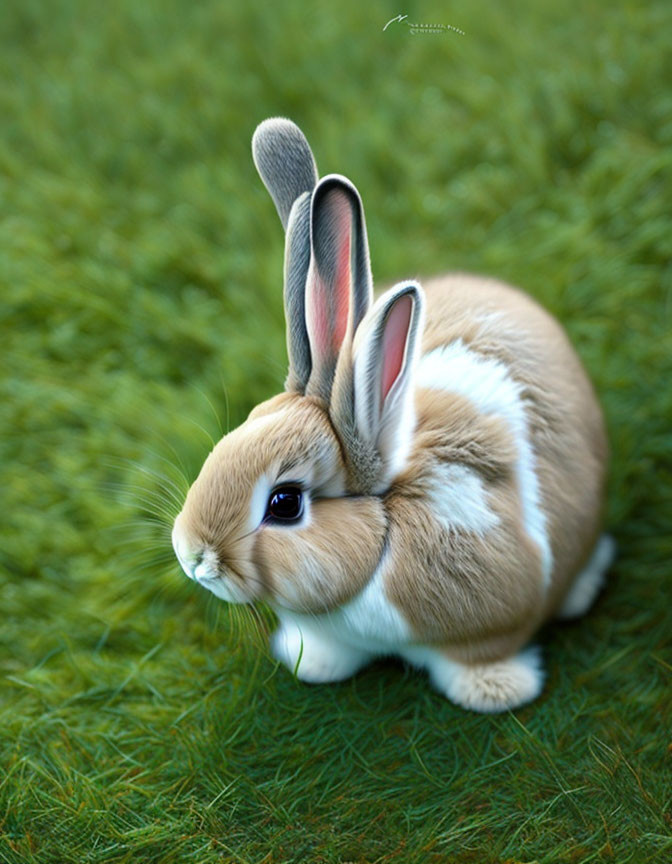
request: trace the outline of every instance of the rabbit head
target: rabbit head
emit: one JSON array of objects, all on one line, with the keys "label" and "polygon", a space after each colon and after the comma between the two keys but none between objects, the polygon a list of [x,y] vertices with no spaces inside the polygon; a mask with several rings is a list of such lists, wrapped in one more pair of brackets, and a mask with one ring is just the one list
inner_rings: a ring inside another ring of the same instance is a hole
[{"label": "rabbit head", "polygon": [[330,174],[318,181],[314,159],[302,132],[288,120],[274,119],[263,122],[253,137],[253,157],[286,229],[284,291],[289,369],[284,392],[253,409],[246,422],[223,438],[213,449],[189,492],[173,531],[174,548],[185,572],[223,599],[242,603],[265,597],[294,610],[323,611],[336,607],[362,589],[374,571],[384,545],[386,524],[382,494],[403,467],[410,447],[413,424],[412,379],[422,318],[422,298],[419,286],[410,281],[388,291],[372,306],[372,284],[363,207],[357,190],[345,177]]}]

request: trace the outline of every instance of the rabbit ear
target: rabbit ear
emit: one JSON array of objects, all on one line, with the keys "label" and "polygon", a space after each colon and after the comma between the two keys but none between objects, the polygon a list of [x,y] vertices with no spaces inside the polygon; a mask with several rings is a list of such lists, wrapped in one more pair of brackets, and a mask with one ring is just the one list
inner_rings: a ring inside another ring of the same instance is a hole
[{"label": "rabbit ear", "polygon": [[284,228],[286,229],[293,204],[303,192],[311,192],[317,183],[318,177],[316,164],[308,142],[299,128],[291,121],[285,118],[269,118],[261,123],[256,129],[252,139],[252,151],[254,162],[259,174],[274,202]]},{"label": "rabbit ear", "polygon": [[361,324],[355,336],[352,355],[349,362],[339,364],[338,379],[330,409],[332,420],[338,430],[354,475],[355,485],[360,491],[379,493],[388,488],[391,481],[403,468],[410,450],[415,419],[413,401],[413,377],[419,351],[424,314],[424,294],[417,283],[410,282],[396,285],[381,296]]},{"label": "rabbit ear", "polygon": [[352,183],[341,175],[329,175],[321,179],[312,194],[310,220],[310,262],[306,287],[306,325],[309,338],[312,363],[311,373],[305,394],[317,396],[328,402],[339,353],[347,337],[352,336],[370,306],[372,297],[372,285],[365,220],[360,196]]},{"label": "rabbit ear", "polygon": [[284,270],[284,303],[286,323],[286,334],[289,363],[289,370],[285,385],[286,390],[304,393],[312,368],[310,345],[306,326],[305,309],[306,284],[311,255],[310,242],[310,220],[311,198],[309,192],[304,192],[297,199],[292,207],[287,225]]},{"label": "rabbit ear", "polygon": [[317,168],[312,152],[304,135],[293,122],[285,118],[269,118],[258,126],[252,138],[252,151],[255,165],[274,202],[286,233],[284,272],[284,302],[286,321],[289,370],[285,385],[286,390],[303,393],[311,371],[310,347],[305,322],[305,289],[310,259],[310,196],[318,180]]}]

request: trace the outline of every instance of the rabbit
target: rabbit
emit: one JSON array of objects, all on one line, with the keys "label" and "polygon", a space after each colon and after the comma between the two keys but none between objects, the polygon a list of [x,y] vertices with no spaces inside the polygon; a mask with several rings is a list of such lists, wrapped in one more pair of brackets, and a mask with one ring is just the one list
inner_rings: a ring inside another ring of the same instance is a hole
[{"label": "rabbit", "polygon": [[172,533],[173,548],[186,575],[230,603],[268,602],[277,615],[278,627],[271,637],[272,655],[303,681],[317,683],[345,680],[376,658],[392,655],[428,673],[433,686],[458,706],[480,712],[508,711],[537,698],[545,676],[539,649],[529,641],[545,620],[580,616],[591,606],[614,555],[614,542],[600,530],[608,453],[603,416],[589,379],[561,326],[528,295],[495,279],[459,273],[401,281],[374,301],[364,210],[357,188],[341,174],[320,177],[304,133],[287,118],[270,118],[259,125],[253,136],[253,158],[285,228],[284,292],[289,368],[284,391],[253,409],[246,421],[216,444],[189,491]]}]

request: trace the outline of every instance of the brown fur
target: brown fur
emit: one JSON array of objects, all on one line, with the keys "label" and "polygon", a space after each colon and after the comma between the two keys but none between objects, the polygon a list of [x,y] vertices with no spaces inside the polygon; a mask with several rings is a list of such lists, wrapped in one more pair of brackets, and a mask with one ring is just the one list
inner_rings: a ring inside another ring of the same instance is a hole
[{"label": "brown fur", "polygon": [[312,506],[311,524],[304,529],[295,531],[271,530],[261,531],[255,547],[255,560],[281,606],[285,597],[288,607],[316,613],[332,611],[364,588],[376,566],[382,552],[386,525],[381,499],[370,497],[324,499],[315,501]]},{"label": "brown fur", "polygon": [[[507,654],[524,643],[534,629],[542,599],[539,551],[522,530],[520,507],[512,470],[515,454],[511,435],[501,420],[480,415],[466,398],[445,392],[423,390],[418,393],[418,427],[415,447],[407,468],[386,497],[386,509],[391,523],[389,537],[396,564],[387,571],[386,589],[392,602],[404,611],[420,641],[446,646],[456,658],[485,661]],[[461,463],[473,469],[487,482],[489,508],[499,517],[499,524],[482,537],[471,531],[438,527],[432,501],[425,489],[439,463]]]},{"label": "brown fur", "polygon": [[[319,399],[285,392],[255,408],[245,424],[224,438],[213,450],[188,495],[180,521],[191,545],[215,548],[222,572],[245,590],[249,600],[269,595],[288,608],[315,613],[332,610],[355,596],[366,585],[387,547],[393,564],[386,569],[385,590],[389,600],[404,614],[420,642],[442,647],[451,658],[468,663],[490,662],[514,654],[561,602],[593,547],[599,528],[607,447],[600,409],[584,371],[560,326],[527,296],[497,281],[457,274],[425,282],[427,310],[422,353],[461,338],[472,351],[503,361],[513,379],[523,386],[528,427],[554,559],[551,585],[543,590],[539,549],[524,531],[519,493],[513,471],[518,447],[505,420],[480,414],[468,398],[442,390],[416,391],[417,425],[407,466],[384,495],[360,494],[375,482],[376,463],[367,452],[358,458],[356,429],[347,425],[353,415],[350,342],[341,356],[329,408]],[[280,464],[309,464],[327,492],[312,501],[311,522],[304,528],[247,525],[250,498],[259,476],[276,471]],[[464,464],[483,480],[488,506],[500,521],[483,535],[455,528],[447,530],[438,521],[428,489],[439,465]]]},{"label": "brown fur", "polygon": [[[554,558],[551,586],[545,599],[542,595],[537,547],[523,533],[517,491],[512,479],[513,443],[505,426],[478,415],[465,399],[435,391],[419,391],[416,443],[407,469],[385,500],[391,524],[389,541],[397,556],[396,566],[387,573],[386,590],[391,600],[408,615],[417,633],[442,646],[456,661],[479,662],[501,659],[518,650],[561,602],[592,549],[599,531],[607,447],[601,412],[586,374],[560,326],[529,297],[499,282],[458,274],[426,282],[427,314],[423,353],[461,338],[471,350],[504,361],[514,379],[524,385],[528,424]],[[462,462],[476,469],[488,482],[491,508],[503,519],[483,540],[468,532],[454,531],[448,537],[432,526],[432,515],[418,490],[434,459]],[[491,312],[500,316],[491,322],[482,319]]]},{"label": "brown fur", "polygon": [[252,491],[258,478],[284,464],[313,464],[319,482],[345,489],[345,473],[340,446],[327,415],[319,400],[285,392],[254,408],[247,422],[220,441],[209,456],[189,492],[179,519],[180,529],[193,549],[210,548],[216,551],[222,574],[234,581],[252,600],[271,595],[281,604],[305,612],[327,612],[354,596],[367,582],[382,552],[386,526],[382,501],[376,497],[319,497],[312,502],[310,524],[304,528],[262,525],[252,531],[246,523]]},{"label": "brown fur", "polygon": [[[530,298],[510,286],[482,277],[454,273],[424,282],[424,291],[413,281],[397,284],[371,308],[372,288],[364,214],[358,192],[348,179],[333,174],[321,180],[304,134],[288,119],[271,118],[259,126],[252,141],[255,162],[287,230],[284,293],[290,367],[285,392],[255,408],[246,422],[216,445],[188,494],[172,535],[175,550],[185,571],[222,598],[238,602],[270,598],[282,622],[274,637],[274,654],[294,669],[298,644],[314,654],[300,667],[306,680],[341,680],[377,652],[394,651],[429,669],[433,682],[460,704],[486,711],[514,706],[536,695],[542,682],[534,657],[512,658],[545,620],[557,611],[593,549],[600,527],[607,449],[602,413],[583,368],[560,325]],[[476,403],[487,395],[487,384],[474,394],[450,391],[450,379],[429,389],[411,389],[422,335],[422,355],[460,340],[469,352],[501,363],[515,384],[516,405],[503,403],[512,416],[484,413]],[[305,486],[304,515],[290,523],[271,518],[266,509],[273,488],[290,483]],[[542,509],[554,563],[548,579],[548,555],[537,505]],[[520,448],[521,402],[529,452]],[[454,670],[440,653],[470,668]],[[529,469],[537,475],[539,502],[530,480]],[[328,614],[356,599],[342,614]]]}]

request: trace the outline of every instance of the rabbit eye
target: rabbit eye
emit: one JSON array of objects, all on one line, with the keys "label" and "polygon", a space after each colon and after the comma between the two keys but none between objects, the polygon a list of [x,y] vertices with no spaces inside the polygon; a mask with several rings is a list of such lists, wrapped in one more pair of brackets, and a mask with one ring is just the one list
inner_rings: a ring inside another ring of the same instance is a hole
[{"label": "rabbit eye", "polygon": [[293,522],[299,520],[303,512],[303,494],[301,489],[295,486],[283,486],[277,488],[271,493],[268,503],[266,516],[272,520],[284,522]]}]

